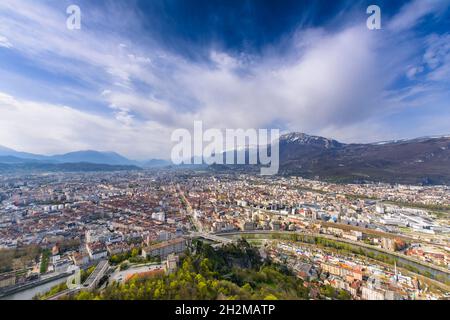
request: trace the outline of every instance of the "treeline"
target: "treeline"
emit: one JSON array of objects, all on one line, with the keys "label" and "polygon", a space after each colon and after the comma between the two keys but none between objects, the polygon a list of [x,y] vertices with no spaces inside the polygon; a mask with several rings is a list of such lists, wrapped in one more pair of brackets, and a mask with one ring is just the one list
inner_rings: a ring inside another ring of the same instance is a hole
[{"label": "treeline", "polygon": [[391,201],[386,201],[386,203],[389,203],[404,207],[423,209],[434,211],[434,210],[447,212],[445,213],[450,213],[450,205],[440,204],[426,204],[415,202],[392,201]]},{"label": "treeline", "polygon": [[40,256],[41,252],[41,248],[36,245],[32,245],[25,247],[21,248],[9,249],[0,249],[0,273],[9,272],[15,270],[25,269],[27,267],[33,262],[37,262]]},{"label": "treeline", "polygon": [[[112,255],[109,260],[109,261],[112,265],[116,265],[121,263],[127,260],[134,258],[139,259],[140,249],[138,248],[133,248],[132,250],[122,253]],[[136,263],[142,261],[138,261],[137,259]]]},{"label": "treeline", "polygon": [[49,262],[50,257],[51,253],[49,249],[44,249],[41,256],[40,271],[41,274],[46,273],[48,268]]},{"label": "treeline", "polygon": [[126,252],[116,254],[112,255],[109,259],[110,264],[115,266],[120,264],[121,269],[124,269],[128,267],[128,262],[134,264],[145,263],[149,262],[160,263],[161,261],[160,257],[152,257],[148,256],[147,258],[142,257],[141,255],[142,249],[140,248],[133,248],[133,249]]},{"label": "treeline", "polygon": [[343,289],[341,289],[335,288],[330,285],[325,285],[320,288],[320,292],[322,296],[332,299],[337,300],[351,300],[352,298],[351,294],[347,291]]},{"label": "treeline", "polygon": [[50,290],[43,294],[38,294],[33,297],[33,300],[45,300],[59,293],[68,289],[66,282],[63,282],[50,288]]},{"label": "treeline", "polygon": [[[25,269],[32,266],[33,264],[38,262],[40,257],[47,250],[38,245],[33,244],[31,245],[22,246],[18,248],[6,249],[0,249],[0,273],[9,272],[15,270],[20,270]],[[66,239],[58,243],[59,249],[60,247],[60,252],[64,252],[68,250],[75,250],[79,248],[80,244],[80,239]]]},{"label": "treeline", "polygon": [[187,252],[181,260],[179,269],[174,273],[167,275],[159,275],[146,278],[134,278],[124,284],[114,284],[99,292],[82,292],[75,296],[74,299],[142,300],[155,299],[169,300],[188,299],[205,299],[209,300],[224,299],[241,299],[245,300],[262,299],[307,299],[309,295],[309,289],[305,287],[302,280],[298,278],[285,267],[262,260],[257,250],[249,245],[244,239],[235,244],[231,244],[216,250],[210,246],[199,241],[194,242],[191,253]]}]

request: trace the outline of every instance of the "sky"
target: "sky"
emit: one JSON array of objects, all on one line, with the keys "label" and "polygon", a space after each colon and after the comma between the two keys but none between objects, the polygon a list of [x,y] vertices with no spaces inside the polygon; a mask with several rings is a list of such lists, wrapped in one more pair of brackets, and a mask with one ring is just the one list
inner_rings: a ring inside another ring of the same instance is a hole
[{"label": "sky", "polygon": [[[373,142],[450,133],[450,0],[375,1],[225,0],[95,0],[0,0],[0,145],[23,151],[45,154],[57,154],[79,150],[116,151],[132,159],[169,158],[172,145],[170,138],[173,131],[180,128],[192,129],[194,121],[202,120],[205,128],[277,128],[284,132],[296,131],[333,138],[348,143]],[[66,27],[67,6],[77,4],[81,11],[81,30],[71,30]],[[381,10],[381,30],[369,30],[365,22],[369,17],[366,10],[369,5],[378,5]]]}]

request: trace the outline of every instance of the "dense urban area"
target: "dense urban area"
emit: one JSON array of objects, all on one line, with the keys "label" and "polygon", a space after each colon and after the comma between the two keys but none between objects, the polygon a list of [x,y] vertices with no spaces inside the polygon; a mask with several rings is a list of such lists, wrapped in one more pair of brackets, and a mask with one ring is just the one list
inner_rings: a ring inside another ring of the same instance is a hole
[{"label": "dense urban area", "polygon": [[[336,184],[293,177],[267,177],[237,173],[218,173],[184,170],[154,170],[91,173],[57,173],[11,174],[0,176],[0,296],[6,299],[22,291],[56,281],[56,285],[34,295],[34,299],[346,299],[368,300],[445,299],[450,298],[450,188],[446,186],[418,186],[383,184]],[[74,274],[79,274],[78,283]]]}]

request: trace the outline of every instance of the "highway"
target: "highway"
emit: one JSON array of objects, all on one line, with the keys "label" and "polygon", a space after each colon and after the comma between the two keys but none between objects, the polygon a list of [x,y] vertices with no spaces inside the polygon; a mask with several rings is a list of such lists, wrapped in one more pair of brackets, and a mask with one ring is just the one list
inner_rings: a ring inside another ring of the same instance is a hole
[{"label": "highway", "polygon": [[218,236],[214,234],[202,232],[195,232],[190,234],[191,238],[202,238],[216,242],[222,243],[225,244],[231,243],[234,241],[230,239],[224,237]]},{"label": "highway", "polygon": [[98,264],[95,269],[89,276],[83,284],[83,287],[89,290],[91,290],[95,288],[98,284],[101,279],[105,274],[109,267],[109,264],[107,260],[101,260]]}]

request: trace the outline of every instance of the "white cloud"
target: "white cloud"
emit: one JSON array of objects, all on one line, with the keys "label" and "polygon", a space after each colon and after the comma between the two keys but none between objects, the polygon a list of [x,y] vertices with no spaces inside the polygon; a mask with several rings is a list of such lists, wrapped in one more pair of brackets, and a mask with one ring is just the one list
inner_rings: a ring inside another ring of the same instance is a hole
[{"label": "white cloud", "polygon": [[8,39],[9,38],[3,37],[5,36],[0,35],[0,47],[8,48],[12,48],[14,46],[11,43]]},{"label": "white cloud", "polygon": [[[350,28],[336,34],[326,36],[304,48],[303,54],[296,59],[289,59],[289,63],[272,64],[273,59],[269,56],[255,67],[248,70],[248,75],[243,76],[234,70],[237,63],[221,63],[219,68],[192,65],[182,68],[177,77],[180,87],[192,94],[201,107],[197,111],[196,116],[205,121],[208,126],[219,127],[266,127],[276,120],[287,124],[288,129],[312,132],[318,132],[329,124],[341,125],[366,119],[372,112],[380,112],[384,106],[379,106],[377,102],[384,85],[391,77],[383,75],[382,61],[378,60],[371,45],[370,37],[363,28]],[[221,61],[234,61],[222,54]]]},{"label": "white cloud", "polygon": [[437,14],[448,6],[449,2],[448,0],[415,0],[403,6],[400,12],[390,21],[389,20],[388,28],[396,32],[400,32],[407,29],[413,28],[421,19],[430,14]]},{"label": "white cloud", "polygon": [[428,66],[431,70],[428,74],[428,79],[434,81],[450,81],[450,34],[449,33],[442,35],[433,35],[429,36],[427,40],[428,46],[423,58],[424,64]]},{"label": "white cloud", "polygon": [[[14,49],[50,72],[62,72],[91,89],[95,97],[86,100],[87,105],[94,99],[104,103],[106,109],[99,112],[83,112],[75,108],[35,102],[2,94],[0,98],[0,143],[28,151],[52,153],[84,149],[114,150],[132,157],[169,157],[171,130],[181,127],[191,128],[195,120],[204,120],[205,127],[228,128],[264,128],[280,122],[285,129],[325,135],[348,141],[388,140],[390,135],[404,135],[386,123],[387,115],[402,111],[410,106],[426,106],[430,100],[423,97],[424,93],[440,94],[435,87],[423,86],[394,90],[389,87],[398,77],[406,74],[412,79],[424,71],[424,65],[432,69],[430,80],[448,80],[448,52],[441,49],[449,39],[444,37],[430,40],[428,50],[419,66],[409,62],[411,56],[418,52],[417,48],[403,39],[399,31],[407,29],[427,14],[436,12],[437,6],[430,2],[415,1],[404,7],[383,32],[371,32],[362,24],[328,32],[322,29],[298,30],[292,40],[292,50],[283,56],[266,54],[256,60],[244,55],[233,56],[225,52],[211,49],[209,63],[197,63],[163,50],[153,43],[147,44],[132,41],[115,31],[104,35],[84,26],[78,33],[65,30],[65,15],[41,3],[18,0],[2,0],[0,4],[0,33],[14,40]],[[109,19],[125,20],[112,14]],[[97,23],[101,23],[106,16],[99,16]],[[419,93],[422,100],[414,100]],[[127,21],[139,20],[135,17]]]},{"label": "white cloud", "polygon": [[167,129],[154,122],[135,122],[133,128],[129,126],[129,116],[118,113],[117,118],[107,118],[84,112],[68,107],[17,99],[4,93],[0,93],[0,139],[1,143],[13,148],[30,152],[52,154],[71,151],[92,149],[108,151],[113,150],[134,158],[144,159],[150,156],[165,156],[169,151],[170,146],[158,137],[162,134],[171,134]]},{"label": "white cloud", "polygon": [[413,79],[417,76],[416,75],[421,73],[425,69],[421,66],[417,67],[413,67],[409,68],[406,74],[408,78],[412,80]]}]

